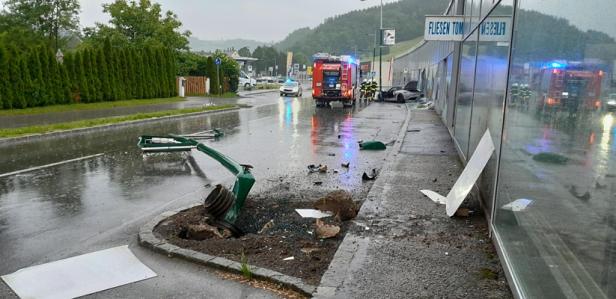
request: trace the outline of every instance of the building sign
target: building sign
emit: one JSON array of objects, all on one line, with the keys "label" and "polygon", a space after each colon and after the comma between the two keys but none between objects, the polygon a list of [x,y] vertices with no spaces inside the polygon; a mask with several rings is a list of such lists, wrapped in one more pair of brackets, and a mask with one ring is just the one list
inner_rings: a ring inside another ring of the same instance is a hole
[{"label": "building sign", "polygon": [[382,45],[387,46],[391,46],[395,45],[395,29],[383,29],[382,32]]},{"label": "building sign", "polygon": [[[464,27],[468,24],[464,24],[464,16],[426,16],[424,35],[424,40],[429,41],[460,41],[464,40]],[[494,41],[498,42],[505,41],[509,41],[511,36],[511,17],[503,16],[493,16],[485,19],[478,29],[481,41]]]}]

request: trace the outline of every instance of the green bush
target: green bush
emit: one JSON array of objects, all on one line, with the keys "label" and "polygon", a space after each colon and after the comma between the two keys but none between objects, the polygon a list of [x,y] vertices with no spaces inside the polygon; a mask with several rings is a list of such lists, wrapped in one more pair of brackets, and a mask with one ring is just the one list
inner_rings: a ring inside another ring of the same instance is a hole
[{"label": "green bush", "polygon": [[86,103],[135,99],[172,97],[176,95],[175,76],[177,72],[173,52],[168,49],[157,47],[129,48],[114,48],[107,42],[100,48],[88,47],[64,54],[64,62],[56,61],[55,53],[48,47],[38,46],[27,49],[6,48],[0,44],[0,109],[8,109],[76,103],[81,102]]}]

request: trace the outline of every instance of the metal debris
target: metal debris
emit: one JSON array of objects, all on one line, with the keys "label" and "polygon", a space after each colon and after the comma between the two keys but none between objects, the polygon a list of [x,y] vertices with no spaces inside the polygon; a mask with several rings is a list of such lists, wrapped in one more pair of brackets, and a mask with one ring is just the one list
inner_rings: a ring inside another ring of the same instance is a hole
[{"label": "metal debris", "polygon": [[370,174],[364,172],[362,176],[362,180],[367,181],[371,180],[375,180],[378,174],[377,173],[376,169],[372,169]]}]

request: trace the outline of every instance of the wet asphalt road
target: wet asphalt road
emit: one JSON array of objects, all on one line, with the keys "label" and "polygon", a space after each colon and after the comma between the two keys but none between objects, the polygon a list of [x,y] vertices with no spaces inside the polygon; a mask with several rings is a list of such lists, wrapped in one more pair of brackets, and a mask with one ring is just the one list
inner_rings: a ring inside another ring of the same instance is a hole
[{"label": "wet asphalt road", "polygon": [[[147,265],[160,276],[149,280],[109,290],[91,297],[131,298],[138,297],[161,298],[261,298],[273,295],[236,283],[220,279],[209,269],[160,255],[139,247],[137,237],[139,227],[160,213],[199,201],[209,190],[208,184],[222,183],[230,185],[234,179],[226,170],[209,158],[197,152],[191,154],[196,163],[187,163],[187,158],[180,155],[169,155],[144,158],[135,143],[140,134],[192,133],[214,128],[222,128],[226,135],[221,140],[204,142],[242,163],[252,164],[257,182],[252,192],[263,192],[279,186],[272,183],[283,177],[302,175],[307,179],[290,186],[294,189],[314,188],[311,183],[316,179],[325,180],[323,188],[343,188],[351,191],[362,186],[361,174],[364,170],[381,167],[385,152],[359,152],[357,140],[377,139],[387,141],[395,138],[407,112],[403,104],[378,103],[350,108],[316,108],[310,98],[280,98],[275,92],[253,96],[245,101],[255,107],[228,112],[113,129],[87,134],[73,134],[16,145],[0,145],[0,174],[94,154],[104,154],[93,158],[0,178],[0,274],[7,274],[26,267],[125,244]],[[307,165],[325,163],[334,168],[342,162],[350,162],[352,166],[348,171],[316,178],[305,176]],[[0,283],[0,298],[15,296],[4,283]]]}]

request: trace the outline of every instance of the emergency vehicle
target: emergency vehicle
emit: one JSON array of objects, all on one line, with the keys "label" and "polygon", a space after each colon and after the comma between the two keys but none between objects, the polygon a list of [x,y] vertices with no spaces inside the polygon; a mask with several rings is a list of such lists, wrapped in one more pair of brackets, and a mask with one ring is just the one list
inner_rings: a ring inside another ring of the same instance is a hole
[{"label": "emergency vehicle", "polygon": [[537,109],[545,111],[566,111],[570,113],[575,113],[579,110],[584,111],[600,110],[601,106],[601,84],[605,73],[601,70],[591,65],[554,62],[541,69],[540,73],[534,79],[534,89],[539,91],[538,104]]},{"label": "emergency vehicle", "polygon": [[317,106],[323,106],[333,101],[340,101],[346,106],[351,106],[355,104],[357,92],[359,76],[358,70],[359,62],[350,56],[333,56],[329,54],[321,53],[313,55],[313,68],[312,95],[316,102]]}]

